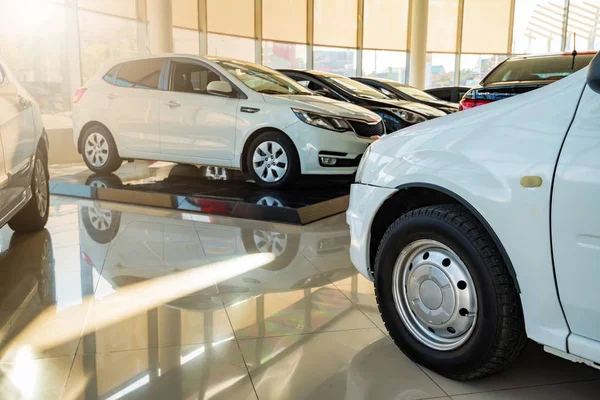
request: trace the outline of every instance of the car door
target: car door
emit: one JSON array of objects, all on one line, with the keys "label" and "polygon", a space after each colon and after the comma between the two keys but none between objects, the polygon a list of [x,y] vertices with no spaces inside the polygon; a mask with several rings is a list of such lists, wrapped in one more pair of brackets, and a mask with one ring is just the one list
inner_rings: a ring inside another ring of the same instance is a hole
[{"label": "car door", "polygon": [[208,84],[213,81],[227,81],[220,73],[206,64],[192,59],[177,58],[172,60],[169,67],[169,90],[162,93],[160,104],[160,112],[161,152],[170,160],[181,158],[182,161],[193,161],[203,163],[213,160],[219,164],[229,164],[234,156],[238,106],[239,100],[236,90],[229,96],[212,94],[207,91]]},{"label": "car door", "polygon": [[119,69],[114,85],[110,86],[105,95],[111,100],[109,111],[110,117],[110,128],[119,148],[120,155],[125,156],[134,151],[138,157],[143,158],[146,152],[150,158],[151,153],[160,154],[159,104],[160,98],[159,84],[163,67],[167,59],[159,58],[152,58],[124,63]]},{"label": "car door", "polygon": [[600,95],[586,87],[570,129],[566,137],[557,165],[552,196],[551,225],[556,278],[560,298],[566,318],[572,333],[569,337],[569,348],[572,353],[588,358],[600,363],[600,291],[597,286],[600,281]]},{"label": "car door", "polygon": [[11,209],[23,196],[24,191],[29,187],[29,172],[35,145],[35,127],[33,109],[28,93],[18,84],[0,64],[0,130],[4,160],[0,172],[1,206],[5,206]]}]

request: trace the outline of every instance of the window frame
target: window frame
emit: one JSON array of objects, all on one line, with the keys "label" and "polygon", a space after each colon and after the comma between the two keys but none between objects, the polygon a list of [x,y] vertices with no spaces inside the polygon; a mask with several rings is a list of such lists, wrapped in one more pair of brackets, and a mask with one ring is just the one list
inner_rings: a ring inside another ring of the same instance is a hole
[{"label": "window frame", "polygon": [[[102,76],[102,80],[107,83],[119,88],[128,89],[149,90],[160,91],[164,91],[162,84],[163,82],[163,76],[165,72],[165,69],[167,58],[161,58],[148,58],[128,61],[117,64],[109,68],[107,72]],[[123,86],[117,84],[119,75],[124,65],[139,62],[147,61],[148,60],[162,60],[163,62],[157,88],[153,88],[129,86]],[[114,78],[112,82],[105,79],[104,78],[116,67]]]},{"label": "window frame", "polygon": [[161,83],[164,88],[163,90],[173,93],[185,93],[187,92],[178,92],[173,90],[173,76],[174,68],[172,68],[174,62],[194,64],[197,64],[217,74],[224,81],[228,82],[232,88],[232,93],[229,95],[219,95],[208,93],[188,93],[187,94],[218,97],[243,99],[247,99],[247,96],[235,83],[216,68],[205,62],[191,58],[181,57],[173,57],[167,59],[167,63],[165,65],[165,69],[164,74],[161,79]]}]

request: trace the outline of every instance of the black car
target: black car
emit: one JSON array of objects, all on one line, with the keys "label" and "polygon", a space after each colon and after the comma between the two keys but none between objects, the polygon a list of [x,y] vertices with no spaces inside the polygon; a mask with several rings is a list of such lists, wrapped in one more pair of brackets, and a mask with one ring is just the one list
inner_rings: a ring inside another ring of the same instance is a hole
[{"label": "black car", "polygon": [[441,86],[443,87],[438,87],[426,89],[423,91],[441,100],[450,102],[457,103],[461,100],[466,92],[471,89],[471,87],[463,86]]},{"label": "black car", "polygon": [[383,78],[363,77],[354,77],[352,79],[365,84],[379,91],[392,99],[403,100],[424,104],[435,108],[449,114],[458,111],[459,103],[453,103],[441,100],[423,91],[411,86],[395,81]]},{"label": "black car", "polygon": [[545,86],[563,78],[587,66],[597,52],[568,53],[548,55],[528,56],[516,56],[508,58],[489,72],[481,82],[466,93],[460,103],[459,110],[471,108],[527,92]]},{"label": "black car", "polygon": [[385,124],[386,132],[391,133],[411,125],[431,119],[446,115],[446,113],[424,104],[402,100],[393,100],[373,88],[346,77],[330,73],[315,71],[281,70],[279,71],[316,93],[331,98],[352,103],[368,109],[381,116]]}]

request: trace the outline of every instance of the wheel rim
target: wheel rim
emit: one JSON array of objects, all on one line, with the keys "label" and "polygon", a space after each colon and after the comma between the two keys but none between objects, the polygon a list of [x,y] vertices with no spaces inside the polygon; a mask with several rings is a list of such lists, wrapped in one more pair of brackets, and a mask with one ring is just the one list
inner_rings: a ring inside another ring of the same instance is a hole
[{"label": "wheel rim", "polygon": [[89,185],[90,187],[103,188],[107,188],[107,184],[100,180],[93,180]]},{"label": "wheel rim", "polygon": [[40,216],[43,217],[46,215],[48,206],[48,184],[46,176],[46,171],[42,160],[38,158],[35,162],[34,176],[35,188],[35,195],[37,204],[37,208]]},{"label": "wheel rim", "polygon": [[271,196],[264,196],[257,201],[257,204],[265,206],[274,207],[283,207],[283,206],[282,202],[278,200],[278,199]]},{"label": "wheel rim", "polygon": [[404,324],[413,336],[423,344],[435,350],[446,351],[456,349],[465,343],[471,335],[476,323],[478,306],[476,289],[466,266],[457,254],[447,246],[439,242],[427,239],[415,241],[404,248],[396,261],[393,272],[393,295],[396,308]]},{"label": "wheel rim", "polygon": [[85,149],[84,149],[86,158],[90,164],[91,164],[95,167],[99,168],[105,165],[108,160],[109,154],[109,149],[108,142],[102,134],[94,132],[88,136],[85,145]]},{"label": "wheel rim", "polygon": [[88,209],[88,213],[90,221],[93,227],[99,231],[103,231],[108,230],[112,222],[112,212],[109,210],[100,209],[92,207]]},{"label": "wheel rim", "polygon": [[268,252],[272,253],[277,257],[281,255],[285,251],[287,244],[287,235],[283,233],[269,231],[259,230],[254,230],[253,237],[257,249],[260,253],[264,253]]},{"label": "wheel rim", "polygon": [[256,148],[253,155],[253,168],[257,176],[262,180],[270,183],[277,182],[283,178],[288,169],[289,164],[287,154],[282,146],[276,142],[272,141],[265,141]]}]

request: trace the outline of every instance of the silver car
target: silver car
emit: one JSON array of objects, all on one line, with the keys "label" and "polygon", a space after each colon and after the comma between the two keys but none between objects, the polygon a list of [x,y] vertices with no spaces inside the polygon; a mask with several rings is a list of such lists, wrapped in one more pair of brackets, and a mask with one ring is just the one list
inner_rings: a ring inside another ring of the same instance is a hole
[{"label": "silver car", "polygon": [[0,228],[7,223],[14,231],[37,231],[44,227],[48,219],[49,199],[48,168],[48,138],[43,126],[39,107],[24,88],[16,80],[6,66],[5,62],[0,57]]}]

